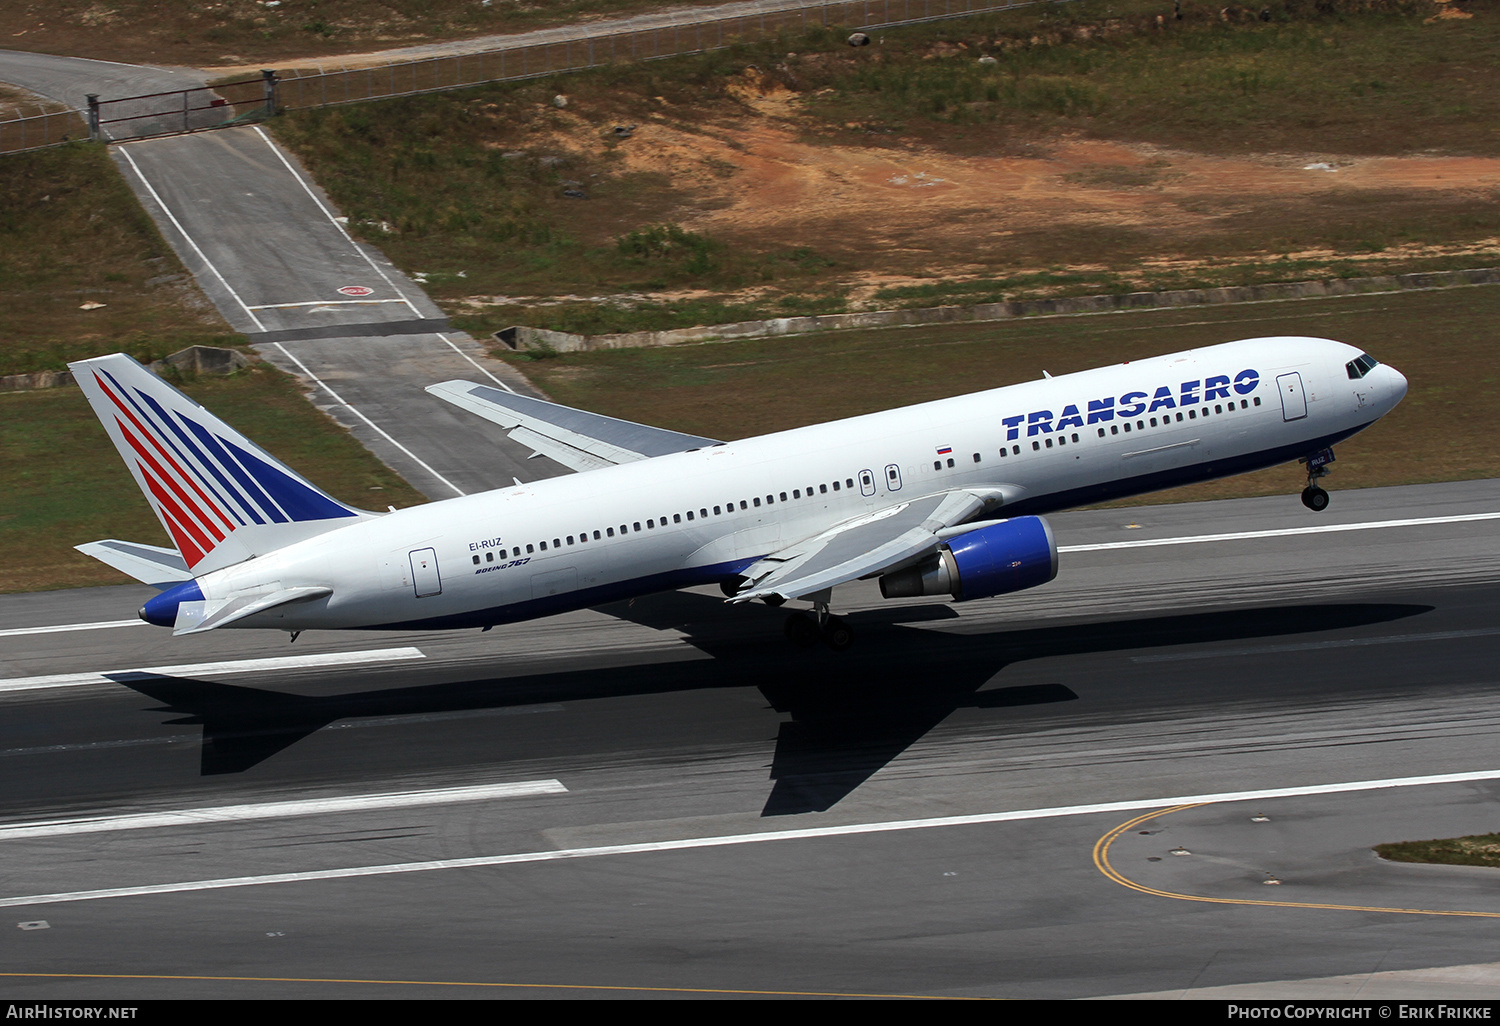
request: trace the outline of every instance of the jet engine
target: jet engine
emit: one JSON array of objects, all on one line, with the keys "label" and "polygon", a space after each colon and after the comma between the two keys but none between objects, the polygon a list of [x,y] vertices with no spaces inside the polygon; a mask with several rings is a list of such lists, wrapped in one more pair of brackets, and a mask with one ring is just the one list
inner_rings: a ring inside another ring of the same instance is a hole
[{"label": "jet engine", "polygon": [[936,553],[917,565],[880,576],[880,586],[883,597],[892,598],[949,594],[958,601],[990,597],[1034,587],[1051,581],[1058,572],[1058,552],[1048,523],[1040,517],[1028,516],[1008,520],[950,538]]}]

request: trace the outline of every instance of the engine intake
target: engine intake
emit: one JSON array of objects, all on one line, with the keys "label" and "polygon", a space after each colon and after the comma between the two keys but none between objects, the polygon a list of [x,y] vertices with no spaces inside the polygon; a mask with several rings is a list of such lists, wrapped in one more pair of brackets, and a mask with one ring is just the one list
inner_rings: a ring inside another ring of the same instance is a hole
[{"label": "engine intake", "polygon": [[1058,574],[1058,552],[1049,526],[1043,518],[1031,516],[1012,519],[953,537],[933,556],[915,566],[880,577],[881,594],[887,598],[911,597],[948,594],[958,601],[990,597],[1035,587],[1050,581]]}]

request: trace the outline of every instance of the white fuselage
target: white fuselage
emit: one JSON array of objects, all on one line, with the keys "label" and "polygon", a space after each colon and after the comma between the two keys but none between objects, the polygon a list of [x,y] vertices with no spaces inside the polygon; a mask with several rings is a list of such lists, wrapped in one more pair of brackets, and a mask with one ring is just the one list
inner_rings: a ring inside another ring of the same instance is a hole
[{"label": "white fuselage", "polygon": [[992,490],[1003,497],[1002,515],[1043,512],[1250,470],[1306,456],[1359,430],[1388,412],[1405,393],[1405,378],[1382,365],[1356,381],[1345,370],[1359,349],[1322,339],[1282,338],[1243,341],[1036,381],[409,508],[342,528],[198,578],[207,599],[278,588],[331,587],[332,595],[250,616],[232,626],[286,629],[478,626],[520,620],[652,591],[728,579],[756,559],[858,515],[910,498],[961,488]]}]

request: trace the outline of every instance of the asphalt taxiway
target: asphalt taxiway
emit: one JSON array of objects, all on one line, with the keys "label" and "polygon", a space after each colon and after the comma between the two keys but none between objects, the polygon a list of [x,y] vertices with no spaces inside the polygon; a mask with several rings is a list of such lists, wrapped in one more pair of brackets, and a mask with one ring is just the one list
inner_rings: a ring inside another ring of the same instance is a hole
[{"label": "asphalt taxiway", "polygon": [[1063,554],[1059,580],[1034,592],[974,604],[886,603],[862,586],[835,595],[859,634],[852,652],[798,651],[780,641],[782,610],[725,606],[715,593],[676,593],[478,634],[308,633],[289,647],[283,635],[225,631],[182,640],[127,621],[145,592],[131,587],[0,597],[0,759],[8,784],[0,798],[0,901],[13,917],[0,936],[11,996],[321,996],[746,992],[1071,997],[1148,993],[1280,996],[1293,986],[1374,997],[1385,987],[1413,996],[1462,974],[1465,997],[1500,990],[1500,975],[1475,965],[1500,929],[1500,900],[1479,870],[1381,864],[1368,850],[1379,841],[1491,831],[1500,784],[1495,693],[1500,652],[1500,481],[1337,493],[1326,515],[1307,514],[1294,497],[1072,513],[1054,518]]}]

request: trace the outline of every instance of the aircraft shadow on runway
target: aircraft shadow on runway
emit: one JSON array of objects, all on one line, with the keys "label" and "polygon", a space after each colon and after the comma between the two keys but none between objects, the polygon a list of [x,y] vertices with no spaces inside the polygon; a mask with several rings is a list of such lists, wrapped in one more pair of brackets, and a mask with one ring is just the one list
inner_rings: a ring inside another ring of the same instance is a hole
[{"label": "aircraft shadow on runway", "polygon": [[724,688],[756,687],[784,719],[779,728],[770,773],[773,786],[761,814],[769,816],[828,810],[958,709],[1000,709],[1074,701],[1078,696],[1063,683],[981,689],[1014,663],[1054,656],[1227,642],[1362,627],[1430,612],[1430,605],[1358,603],[1262,608],[969,634],[924,630],[910,624],[954,617],[949,606],[910,607],[851,614],[860,642],[849,652],[795,648],[779,638],[780,615],[769,609],[727,611],[716,597],[688,593],[672,593],[601,608],[606,612],[657,629],[675,629],[713,660],[660,662],[394,688],[312,697],[196,679],[128,672],[109,676],[160,704],[155,710],[174,715],[166,724],[203,726],[200,772],[209,775],[243,772],[334,722],[365,717],[410,716]]}]

